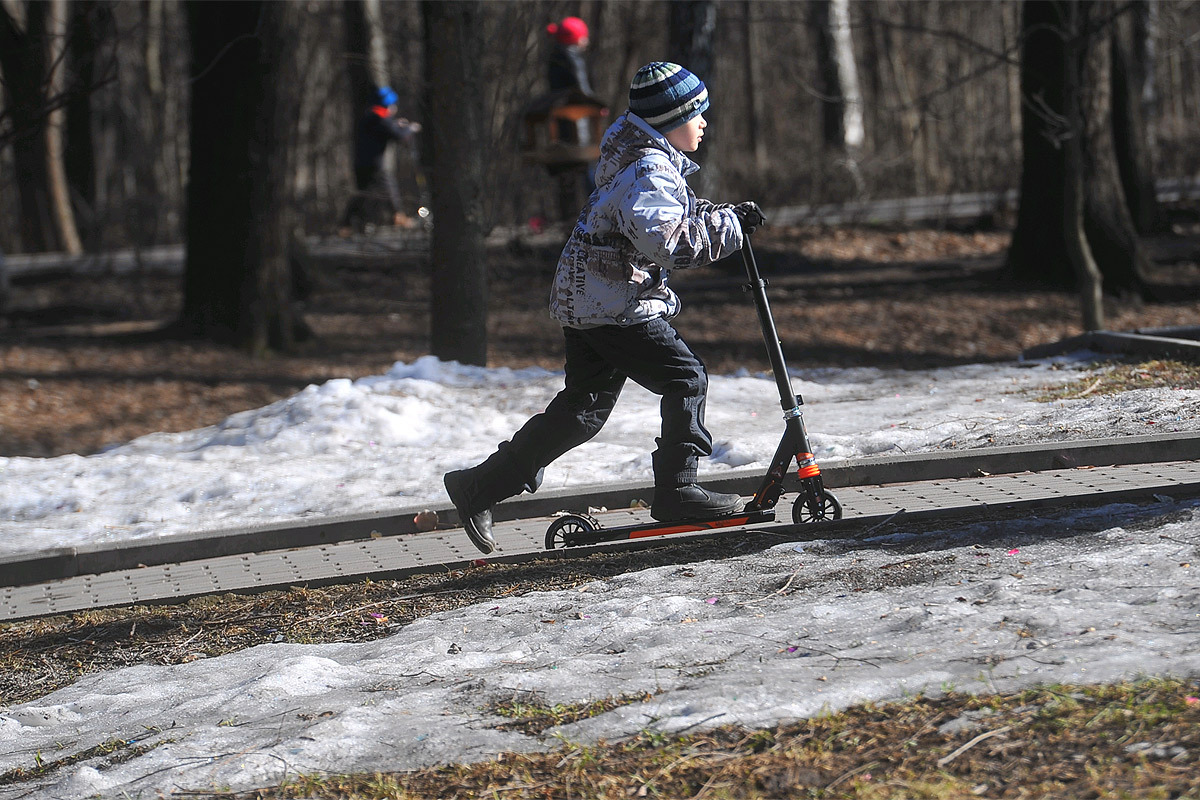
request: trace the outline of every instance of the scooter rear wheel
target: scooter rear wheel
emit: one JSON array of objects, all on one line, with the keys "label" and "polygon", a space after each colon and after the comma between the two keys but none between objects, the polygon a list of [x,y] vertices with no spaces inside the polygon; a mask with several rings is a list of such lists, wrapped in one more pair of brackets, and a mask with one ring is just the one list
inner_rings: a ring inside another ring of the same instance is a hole
[{"label": "scooter rear wheel", "polygon": [[806,497],[802,494],[795,502],[792,507],[792,521],[796,524],[808,524],[841,519],[843,511],[841,503],[834,494],[822,488],[819,505],[815,510],[809,507]]},{"label": "scooter rear wheel", "polygon": [[577,544],[575,538],[577,534],[587,533],[597,530],[598,526],[591,520],[585,517],[573,514],[569,514],[558,517],[547,530],[545,541],[546,549],[553,549],[569,547]]}]

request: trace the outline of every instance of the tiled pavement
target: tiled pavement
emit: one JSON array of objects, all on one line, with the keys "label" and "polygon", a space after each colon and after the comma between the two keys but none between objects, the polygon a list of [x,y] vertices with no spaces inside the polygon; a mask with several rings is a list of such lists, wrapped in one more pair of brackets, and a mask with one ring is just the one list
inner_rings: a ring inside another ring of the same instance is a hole
[{"label": "tiled pavement", "polygon": [[[247,592],[291,585],[317,585],[461,567],[481,558],[459,527],[423,533],[408,533],[253,553],[234,554],[0,588],[0,622],[87,609],[153,602],[173,602],[191,597],[230,592]],[[1039,472],[932,480],[887,485],[847,486],[834,490],[845,510],[844,520],[818,527],[791,525],[790,514],[795,495],[785,495],[778,509],[779,522],[759,524],[753,528],[804,538],[820,535],[853,536],[886,521],[902,509],[908,523],[915,518],[963,517],[984,511],[1029,512],[1055,506],[1150,500],[1167,496],[1176,499],[1200,495],[1200,463],[1191,461],[1047,470]],[[498,521],[494,529],[499,548],[488,560],[520,561],[544,552],[545,532],[553,517]],[[593,514],[606,528],[647,520],[645,511],[623,510]],[[725,528],[718,533],[687,534],[672,536],[737,536],[744,528]],[[613,547],[646,546],[646,540],[600,546]],[[556,551],[564,555],[592,552],[586,547]]]}]

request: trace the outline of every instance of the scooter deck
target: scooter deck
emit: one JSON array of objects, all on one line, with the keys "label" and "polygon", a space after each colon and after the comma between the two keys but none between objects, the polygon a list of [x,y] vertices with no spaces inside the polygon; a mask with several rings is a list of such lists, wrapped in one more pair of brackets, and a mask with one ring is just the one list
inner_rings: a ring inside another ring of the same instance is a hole
[{"label": "scooter deck", "polygon": [[704,531],[775,521],[775,509],[753,511],[743,511],[733,515],[714,518],[668,522],[654,522],[606,528],[598,527],[598,523],[587,515],[567,515],[587,522],[593,530],[577,530],[565,533],[563,546],[583,546],[613,541],[639,539],[683,533]]}]

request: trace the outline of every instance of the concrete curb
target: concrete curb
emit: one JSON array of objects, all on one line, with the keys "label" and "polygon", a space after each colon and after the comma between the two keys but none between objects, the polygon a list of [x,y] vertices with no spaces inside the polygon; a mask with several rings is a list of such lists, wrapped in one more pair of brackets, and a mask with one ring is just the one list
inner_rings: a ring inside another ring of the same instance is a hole
[{"label": "concrete curb", "polygon": [[1096,331],[1027,349],[1021,354],[1024,359],[1035,360],[1085,350],[1098,353],[1161,356],[1168,356],[1200,362],[1200,328],[1192,327],[1140,329],[1133,332]]},{"label": "concrete curb", "polygon": [[[289,549],[417,532],[414,515],[428,506],[414,506],[376,512],[189,533],[156,540],[62,548],[0,556],[0,586],[18,586],[77,576],[226,556]],[[1200,433],[1178,433],[1096,440],[1080,440],[905,455],[886,455],[822,464],[822,474],[828,488],[890,484],[1032,472],[1076,467],[1200,460]],[[496,521],[545,517],[565,509],[585,511],[590,507],[627,508],[637,499],[649,500],[653,487],[643,483],[624,482],[547,491],[498,504],[493,513]],[[763,471],[742,469],[704,482],[714,489],[753,495],[762,479]],[[458,527],[457,513],[447,504],[433,504],[441,528]]]}]

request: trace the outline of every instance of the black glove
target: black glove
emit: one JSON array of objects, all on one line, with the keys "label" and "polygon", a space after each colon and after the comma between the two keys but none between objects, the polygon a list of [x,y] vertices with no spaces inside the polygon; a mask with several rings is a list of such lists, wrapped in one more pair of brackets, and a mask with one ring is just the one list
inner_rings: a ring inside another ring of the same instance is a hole
[{"label": "black glove", "polygon": [[758,227],[766,224],[766,219],[757,203],[750,201],[746,201],[733,206],[733,210],[738,218],[744,233],[749,234],[753,233]]}]

